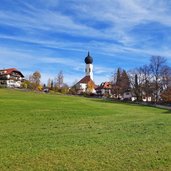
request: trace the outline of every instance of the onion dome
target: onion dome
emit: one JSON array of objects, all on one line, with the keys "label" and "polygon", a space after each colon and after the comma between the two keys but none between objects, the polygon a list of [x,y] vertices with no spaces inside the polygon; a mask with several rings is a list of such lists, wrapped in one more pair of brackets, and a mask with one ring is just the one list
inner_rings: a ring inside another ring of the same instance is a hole
[{"label": "onion dome", "polygon": [[86,58],[85,59],[85,63],[88,64],[92,64],[93,62],[93,58],[91,57],[89,51],[88,54]]}]

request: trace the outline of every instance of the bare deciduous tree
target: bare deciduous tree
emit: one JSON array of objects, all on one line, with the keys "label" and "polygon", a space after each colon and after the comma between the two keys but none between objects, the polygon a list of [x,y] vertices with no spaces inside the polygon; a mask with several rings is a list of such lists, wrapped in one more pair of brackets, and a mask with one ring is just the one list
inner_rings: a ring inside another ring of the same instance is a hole
[{"label": "bare deciduous tree", "polygon": [[55,80],[55,84],[57,88],[61,88],[64,82],[64,80],[63,71],[60,71],[57,76]]},{"label": "bare deciduous tree", "polygon": [[49,78],[47,82],[47,87],[50,88],[51,88],[51,79]]},{"label": "bare deciduous tree", "polygon": [[143,95],[147,102],[148,100],[148,98],[151,97],[152,93],[151,77],[150,68],[148,65],[143,65],[145,66],[140,67],[138,70],[140,77],[141,82],[140,86],[140,90],[143,92],[141,92],[142,96],[143,98]]},{"label": "bare deciduous tree", "polygon": [[134,69],[136,70],[129,71],[129,75],[130,85],[132,92],[135,96],[138,101],[141,101],[142,100],[142,96],[141,83],[142,85],[141,75],[138,69]]},{"label": "bare deciduous tree", "polygon": [[166,76],[166,70],[167,66],[166,63],[166,59],[164,57],[158,56],[152,56],[150,60],[150,67],[153,80],[154,84],[154,94],[155,102],[158,102],[159,101],[160,93],[162,92],[163,88],[163,78],[165,74]]}]

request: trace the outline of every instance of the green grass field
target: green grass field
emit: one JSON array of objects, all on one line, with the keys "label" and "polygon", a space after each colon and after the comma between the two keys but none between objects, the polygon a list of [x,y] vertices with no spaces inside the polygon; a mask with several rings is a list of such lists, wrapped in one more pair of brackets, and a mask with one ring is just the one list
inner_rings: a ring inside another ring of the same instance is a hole
[{"label": "green grass field", "polygon": [[171,111],[149,107],[101,101],[103,100],[58,95],[42,94],[0,89],[0,171],[8,170],[15,171],[30,171],[73,170],[90,170],[133,171],[141,171],[145,170],[150,171],[167,171],[171,170]]}]

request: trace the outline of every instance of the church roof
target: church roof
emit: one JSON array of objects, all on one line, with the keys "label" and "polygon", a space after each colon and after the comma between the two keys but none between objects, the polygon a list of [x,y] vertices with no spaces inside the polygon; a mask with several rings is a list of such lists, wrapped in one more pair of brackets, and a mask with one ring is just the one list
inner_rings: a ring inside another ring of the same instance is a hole
[{"label": "church roof", "polygon": [[91,76],[86,76],[82,78],[78,83],[86,83],[86,84],[90,81],[94,81],[89,77]]},{"label": "church roof", "polygon": [[78,83],[75,84],[81,84],[79,83],[88,84],[90,83],[93,84],[95,89],[97,88],[97,86],[94,82],[90,77],[91,76],[87,76],[83,77]]}]

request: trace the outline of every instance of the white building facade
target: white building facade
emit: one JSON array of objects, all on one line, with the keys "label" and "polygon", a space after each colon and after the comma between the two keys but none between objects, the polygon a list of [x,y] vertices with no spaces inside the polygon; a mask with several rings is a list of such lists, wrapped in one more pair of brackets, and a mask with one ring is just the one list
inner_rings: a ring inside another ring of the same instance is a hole
[{"label": "white building facade", "polygon": [[23,74],[21,72],[14,68],[8,68],[10,69],[6,69],[0,70],[0,85],[6,87],[10,88],[14,87],[15,88],[20,88],[23,80],[24,78]]}]

